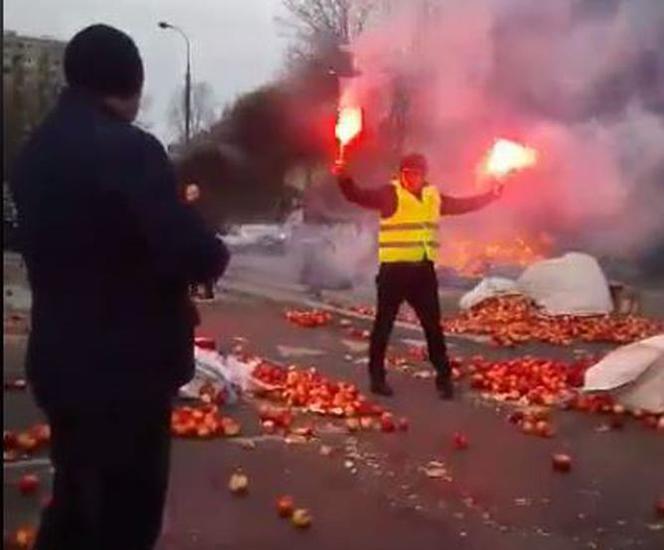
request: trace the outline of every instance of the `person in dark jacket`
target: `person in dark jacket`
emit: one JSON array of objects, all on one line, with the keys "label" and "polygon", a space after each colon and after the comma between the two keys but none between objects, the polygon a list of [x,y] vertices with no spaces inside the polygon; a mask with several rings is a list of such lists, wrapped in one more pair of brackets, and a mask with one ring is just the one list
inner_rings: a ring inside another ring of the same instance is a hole
[{"label": "person in dark jacket", "polygon": [[109,26],[94,25],[79,32],[66,46],[64,66],[68,88],[20,154],[10,183],[18,208],[19,238],[33,296],[32,323],[26,362],[27,374],[33,394],[49,420],[52,433],[52,460],[55,468],[53,501],[44,512],[35,549],[152,549],[159,535],[169,470],[171,405],[178,388],[193,377],[193,329],[199,318],[188,296],[188,285],[222,275],[229,254],[193,210],[179,202],[174,171],[162,145],[154,137],[131,124],[137,114],[143,81],[143,65],[132,38]]},{"label": "person in dark jacket", "polygon": [[[210,209],[209,207],[205,209],[200,206],[201,196],[200,186],[190,183],[185,186],[184,193],[184,199],[186,203],[197,209],[202,218],[211,230],[215,229],[214,224],[211,220]],[[214,290],[216,279],[209,279],[203,283],[203,299],[208,300],[214,300]],[[191,288],[192,295],[196,295],[198,292],[199,284],[194,284]]]}]

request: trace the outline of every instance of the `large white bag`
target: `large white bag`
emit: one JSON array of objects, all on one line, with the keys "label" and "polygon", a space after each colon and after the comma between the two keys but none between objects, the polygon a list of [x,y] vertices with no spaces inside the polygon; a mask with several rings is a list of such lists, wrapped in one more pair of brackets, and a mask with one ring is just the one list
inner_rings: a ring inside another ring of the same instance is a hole
[{"label": "large white bag", "polygon": [[547,314],[556,315],[566,314],[575,315],[587,315],[608,314],[614,309],[607,279],[595,258],[587,254],[572,252],[561,257],[537,262],[526,268],[517,281],[517,286],[520,291],[534,300]]},{"label": "large white bag", "polygon": [[664,335],[660,335],[621,347],[610,353],[585,373],[585,380],[583,391],[591,392],[602,391],[610,391],[617,401],[629,408],[637,408],[656,413],[664,413]]}]

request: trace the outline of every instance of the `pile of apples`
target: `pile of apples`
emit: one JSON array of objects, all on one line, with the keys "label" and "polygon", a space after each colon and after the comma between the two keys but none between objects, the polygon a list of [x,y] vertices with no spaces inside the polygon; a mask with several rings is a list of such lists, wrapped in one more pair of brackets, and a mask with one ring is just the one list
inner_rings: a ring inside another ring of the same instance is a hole
[{"label": "pile of apples", "polygon": [[325,311],[314,309],[310,310],[287,310],[285,313],[285,318],[290,322],[300,327],[307,328],[312,328],[324,326],[330,323],[332,318],[331,314]]},{"label": "pile of apples", "polygon": [[526,356],[505,361],[489,361],[479,355],[469,359],[466,369],[470,376],[470,385],[474,389],[491,394],[496,400],[516,402],[522,405],[552,405],[559,401],[572,395],[573,390],[583,382],[583,373],[592,364],[589,359],[578,360],[571,364],[559,361]]},{"label": "pile of apples", "polygon": [[606,415],[608,416],[608,424],[611,429],[621,429],[624,425],[626,419],[630,417],[635,420],[641,422],[644,427],[653,430],[664,432],[664,415],[651,413],[638,409],[628,409],[620,403],[615,403],[609,394],[601,394],[599,395],[576,395],[563,404],[563,408],[584,412]]},{"label": "pile of apples", "polygon": [[385,412],[383,408],[368,401],[353,384],[341,381],[335,381],[321,374],[315,368],[299,369],[295,366],[283,367],[264,361],[254,369],[252,376],[265,384],[274,387],[269,396],[274,400],[280,402],[289,407],[297,407],[306,411],[328,416],[341,417],[368,416],[378,416]]},{"label": "pile of apples", "polygon": [[397,419],[389,412],[384,412],[377,416],[368,416],[350,417],[345,420],[347,430],[350,432],[365,431],[381,431],[385,433],[392,433],[398,431],[404,432],[409,430],[409,423],[407,419],[403,417]]},{"label": "pile of apples", "polygon": [[533,341],[539,341],[556,345],[569,345],[576,341],[589,342],[600,342],[622,344],[628,343],[661,333],[664,329],[664,323],[630,315],[607,315],[584,317],[565,315],[553,317],[541,315],[532,302],[523,296],[503,296],[488,299],[456,317],[442,322],[444,331],[455,333],[469,333],[490,335],[495,344],[501,346],[510,346]]},{"label": "pile of apples", "polygon": [[10,430],[4,430],[3,435],[3,458],[5,462],[10,462],[16,460],[21,456],[26,455],[30,455],[46,447],[50,442],[51,434],[49,425],[40,423],[18,433]]},{"label": "pile of apples", "polygon": [[208,439],[222,437],[232,437],[240,434],[241,428],[239,424],[232,418],[221,415],[217,406],[213,404],[204,404],[199,406],[185,406],[177,407],[172,411],[171,418],[171,432],[173,436],[185,438],[204,439]]}]

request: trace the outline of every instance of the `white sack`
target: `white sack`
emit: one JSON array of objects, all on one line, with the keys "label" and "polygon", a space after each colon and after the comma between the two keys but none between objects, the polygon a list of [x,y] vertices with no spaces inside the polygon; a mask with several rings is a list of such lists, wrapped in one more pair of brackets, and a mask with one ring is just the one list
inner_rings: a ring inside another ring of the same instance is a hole
[{"label": "white sack", "polygon": [[548,314],[555,315],[567,314],[574,315],[587,315],[608,314],[614,309],[607,279],[595,258],[589,255],[573,252],[559,258],[549,259],[537,262],[526,268],[517,281],[517,287],[521,292],[529,297]]},{"label": "white sack", "polygon": [[591,392],[602,391],[609,391],[618,402],[629,408],[638,408],[655,413],[664,413],[664,335],[660,335],[621,347],[610,353],[585,373],[585,380],[583,391]]}]

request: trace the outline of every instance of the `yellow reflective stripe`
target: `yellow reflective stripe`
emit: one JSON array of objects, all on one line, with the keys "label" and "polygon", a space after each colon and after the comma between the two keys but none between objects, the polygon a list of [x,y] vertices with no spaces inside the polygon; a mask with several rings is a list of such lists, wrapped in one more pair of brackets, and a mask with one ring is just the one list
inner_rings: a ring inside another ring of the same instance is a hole
[{"label": "yellow reflective stripe", "polygon": [[380,248],[423,248],[424,246],[428,246],[436,249],[439,245],[439,243],[435,241],[417,242],[416,241],[410,242],[398,241],[396,242],[380,242],[379,245]]},{"label": "yellow reflective stripe", "polygon": [[413,230],[424,229],[438,229],[438,224],[431,222],[419,222],[397,223],[381,222],[380,227],[381,231]]},{"label": "yellow reflective stripe", "polygon": [[429,230],[418,230],[416,231],[381,232],[379,235],[379,242],[411,241],[418,242],[433,240],[436,240],[438,234]]}]

